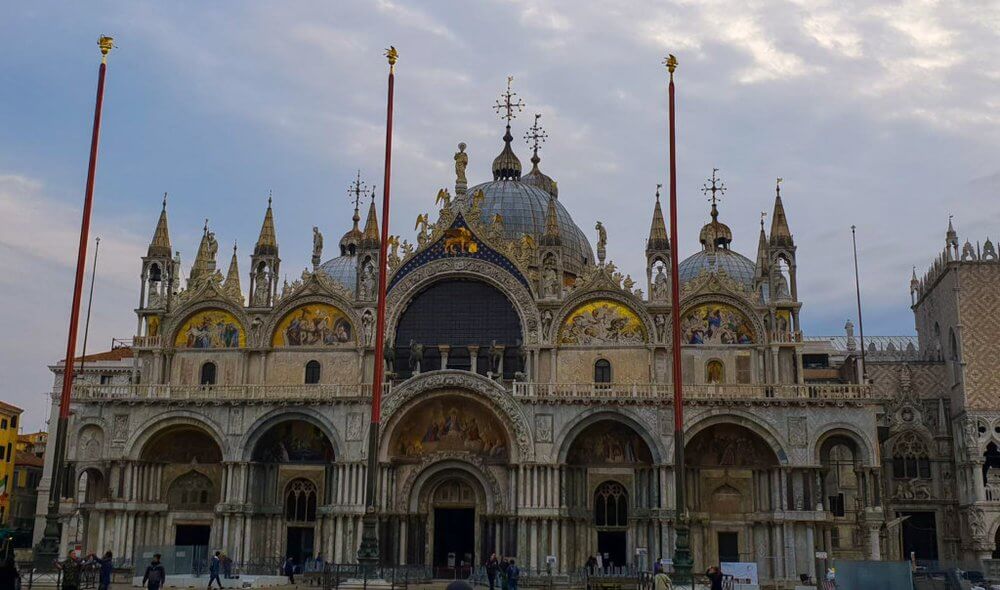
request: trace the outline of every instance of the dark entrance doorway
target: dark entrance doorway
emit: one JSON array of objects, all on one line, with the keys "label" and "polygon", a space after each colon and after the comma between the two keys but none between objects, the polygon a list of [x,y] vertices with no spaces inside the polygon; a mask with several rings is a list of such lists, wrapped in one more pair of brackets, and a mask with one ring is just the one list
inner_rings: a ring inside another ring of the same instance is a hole
[{"label": "dark entrance doorway", "polygon": [[178,546],[209,546],[210,538],[211,529],[210,525],[177,524],[175,531],[175,537],[174,544]]},{"label": "dark entrance doorway", "polygon": [[474,548],[475,544],[475,508],[434,508],[434,556],[435,576],[440,577],[465,577],[475,562]]},{"label": "dark entrance doorway", "polygon": [[718,552],[718,563],[726,562],[730,563],[735,562],[740,562],[739,539],[737,532],[717,532]]},{"label": "dark entrance doorway", "polygon": [[901,529],[904,557],[907,560],[913,552],[918,560],[938,560],[938,554],[935,513],[928,511],[915,511],[911,512],[899,512],[898,516],[908,516],[911,517],[902,522]]},{"label": "dark entrance doorway", "polygon": [[626,531],[620,530],[618,531],[598,531],[598,552],[601,554],[604,567],[619,567],[627,565],[626,556]]},{"label": "dark entrance doorway", "polygon": [[301,564],[314,557],[314,529],[311,527],[303,527],[289,526],[287,529],[287,548],[286,557],[291,557],[296,564]]}]

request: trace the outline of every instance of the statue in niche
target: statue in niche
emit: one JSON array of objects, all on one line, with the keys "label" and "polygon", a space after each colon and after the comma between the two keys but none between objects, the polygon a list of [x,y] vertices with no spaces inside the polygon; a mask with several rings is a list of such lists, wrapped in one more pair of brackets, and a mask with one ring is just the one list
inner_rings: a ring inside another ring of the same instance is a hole
[{"label": "statue in niche", "polygon": [[519,363],[519,367],[518,368],[521,373],[526,373],[528,366],[528,361],[529,355],[528,351],[524,346],[521,340],[519,338],[516,342],[517,351]]},{"label": "statue in niche", "polygon": [[385,365],[386,374],[390,376],[394,375],[395,355],[395,350],[388,341],[385,341],[383,347],[383,358]]},{"label": "statue in niche", "polygon": [[542,315],[541,322],[542,320],[542,328],[543,336],[548,337],[553,320],[553,313],[549,310],[545,310]]},{"label": "statue in niche", "polygon": [[657,314],[654,318],[654,322],[658,338],[660,342],[665,342],[666,319],[664,314]]},{"label": "statue in niche", "polygon": [[409,358],[409,367],[413,374],[419,374],[421,370],[421,364],[424,351],[424,345],[416,343],[411,339],[409,349],[410,349]]},{"label": "statue in niche", "polygon": [[267,306],[269,297],[269,273],[262,268],[257,271],[255,282],[255,289],[252,304],[255,307],[263,307]]},{"label": "statue in niche", "polygon": [[374,318],[370,309],[364,312],[362,316],[362,326],[364,337],[365,346],[371,346],[373,341],[374,329]]},{"label": "statue in niche", "polygon": [[466,145],[463,141],[457,145],[459,151],[454,154],[456,181],[456,194],[463,194],[467,185],[466,170],[468,163],[468,154],[465,153]]},{"label": "statue in niche", "polygon": [[651,292],[651,299],[657,301],[665,301],[669,299],[669,280],[665,272],[665,265],[659,264],[656,268],[656,273],[653,282]]},{"label": "statue in niche", "polygon": [[366,260],[363,266],[360,284],[361,297],[366,300],[370,300],[374,299],[376,284],[376,280],[374,267],[370,260]]},{"label": "statue in niche", "polygon": [[313,240],[312,263],[315,269],[319,265],[322,259],[323,239],[322,234],[315,225],[313,228]]},{"label": "statue in niche", "polygon": [[553,266],[549,266],[545,269],[544,280],[544,293],[546,297],[558,298],[560,295],[561,287],[557,271]]}]

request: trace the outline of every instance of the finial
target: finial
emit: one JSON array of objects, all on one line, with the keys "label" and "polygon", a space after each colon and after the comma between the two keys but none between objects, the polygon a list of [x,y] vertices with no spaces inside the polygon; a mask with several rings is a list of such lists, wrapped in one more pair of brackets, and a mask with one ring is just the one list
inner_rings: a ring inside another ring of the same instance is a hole
[{"label": "finial", "polygon": [[780,187],[782,181],[783,183],[783,178],[779,177],[777,177],[776,182],[776,196],[780,197]]},{"label": "finial", "polygon": [[670,79],[672,83],[674,72],[678,65],[678,62],[676,58],[673,54],[669,54],[668,57],[663,60],[663,64],[667,67],[669,74]]},{"label": "finial", "polygon": [[167,192],[164,192],[162,202],[162,209],[165,210],[166,210],[167,198]]},{"label": "finial", "polygon": [[394,66],[398,59],[398,52],[394,46],[390,46],[390,47],[386,49],[384,53],[390,66],[390,72],[394,72]]},{"label": "finial", "polygon": [[272,205],[273,193],[271,189],[269,189],[268,204],[268,208],[271,208]]},{"label": "finial", "polygon": [[233,251],[234,255],[236,254],[237,250],[237,241],[234,239]]},{"label": "finial", "polygon": [[208,232],[209,219],[207,218],[206,218],[204,223],[204,227],[203,230],[206,235]]},{"label": "finial", "polygon": [[98,43],[102,57],[102,63],[106,63],[106,59],[108,54],[115,46],[113,37],[102,35],[98,39]]},{"label": "finial", "polygon": [[659,202],[660,198],[660,192],[662,188],[662,183],[658,183],[656,184],[656,188],[655,197],[657,202]]},{"label": "finial", "polygon": [[718,168],[713,168],[712,177],[703,185],[702,192],[707,195],[712,194],[709,198],[712,204],[712,213],[714,219],[718,214],[716,206],[717,202],[726,191],[725,184],[717,176]]},{"label": "finial", "polygon": [[371,193],[370,198],[371,198],[371,202],[374,203],[376,194],[376,185],[373,185],[371,189]]},{"label": "finial", "polygon": [[519,97],[515,102],[514,98],[517,96],[517,92],[512,92],[511,87],[514,76],[507,76],[507,86],[506,90],[496,102],[494,108],[501,119],[505,119],[509,128],[511,120],[515,118],[519,112],[523,110],[525,104]]},{"label": "finial", "polygon": [[542,115],[536,112],[534,123],[525,133],[524,138],[527,144],[532,147],[533,153],[532,162],[537,165],[540,160],[538,157],[538,152],[541,146],[547,139],[547,134],[539,124],[539,120]]},{"label": "finial", "polygon": [[354,203],[355,212],[357,212],[359,208],[359,203],[362,196],[364,194],[368,191],[367,187],[360,177],[360,170],[357,170],[356,179],[351,183],[348,190],[348,194]]},{"label": "finial", "polygon": [[761,230],[764,231],[765,225],[765,219],[767,215],[767,211],[761,211],[760,218],[760,220]]}]

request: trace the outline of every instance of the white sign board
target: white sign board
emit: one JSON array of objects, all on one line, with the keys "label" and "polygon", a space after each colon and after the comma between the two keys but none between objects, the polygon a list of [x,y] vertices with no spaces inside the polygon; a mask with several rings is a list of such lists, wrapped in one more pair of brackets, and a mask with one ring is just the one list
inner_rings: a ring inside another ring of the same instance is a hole
[{"label": "white sign board", "polygon": [[723,574],[733,576],[735,584],[745,584],[758,585],[758,577],[757,564],[753,562],[724,562],[720,564],[720,568]]},{"label": "white sign board", "polygon": [[828,553],[824,551],[816,551],[815,554],[815,558],[818,559],[827,559],[828,557]]}]

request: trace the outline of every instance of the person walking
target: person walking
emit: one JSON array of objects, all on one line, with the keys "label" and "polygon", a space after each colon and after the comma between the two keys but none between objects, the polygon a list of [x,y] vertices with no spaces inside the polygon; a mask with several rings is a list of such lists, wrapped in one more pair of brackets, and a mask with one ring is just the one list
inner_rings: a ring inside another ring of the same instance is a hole
[{"label": "person walking", "polygon": [[210,561],[209,568],[210,578],[208,582],[208,588],[211,589],[213,581],[217,582],[219,588],[221,589],[222,587],[221,581],[219,576],[221,567],[221,552],[216,550]]},{"label": "person walking", "polygon": [[489,583],[489,590],[494,590],[497,574],[499,570],[499,561],[496,553],[494,551],[488,559],[485,565],[486,572]]},{"label": "person walking", "polygon": [[146,569],[141,583],[149,590],[159,590],[165,582],[166,575],[164,567],[161,562],[161,554],[155,553],[151,562]]},{"label": "person walking", "polygon": [[94,562],[99,566],[99,590],[109,590],[113,571],[113,555],[111,551],[106,551],[101,559],[95,557]]},{"label": "person walking", "polygon": [[509,560],[500,555],[499,560],[499,568],[500,584],[501,590],[510,590],[509,583],[508,573],[510,566]]},{"label": "person walking", "polygon": [[710,590],[723,590],[722,582],[724,577],[718,566],[710,566],[706,572],[706,576],[710,582]]},{"label": "person walking", "polygon": [[519,569],[515,562],[515,559],[511,558],[509,562],[509,567],[507,571],[508,585],[509,590],[517,590],[520,573]]},{"label": "person walking", "polygon": [[223,577],[228,580],[232,578],[232,571],[233,561],[227,554],[223,553],[221,556],[221,562],[223,573]]},{"label": "person walking", "polygon": [[78,590],[80,584],[82,564],[81,560],[78,558],[75,550],[70,550],[65,561],[55,563],[57,568],[62,572],[62,576],[61,588],[64,590]]},{"label": "person walking", "polygon": [[295,584],[294,576],[294,572],[295,566],[292,557],[288,557],[283,567],[283,571],[284,575],[288,577],[290,584]]},{"label": "person walking", "polygon": [[672,583],[669,576],[668,576],[659,562],[654,565],[654,590],[672,590]]}]

